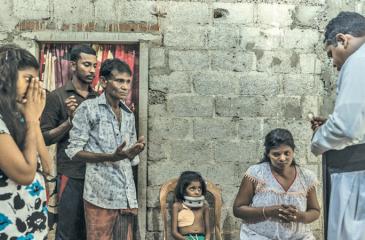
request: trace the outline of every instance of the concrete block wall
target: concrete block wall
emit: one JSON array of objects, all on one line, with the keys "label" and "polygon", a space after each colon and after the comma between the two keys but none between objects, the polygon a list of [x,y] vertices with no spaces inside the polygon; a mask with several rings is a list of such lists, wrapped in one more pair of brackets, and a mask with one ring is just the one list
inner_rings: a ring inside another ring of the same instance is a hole
[{"label": "concrete block wall", "polygon": [[[265,0],[175,1],[75,0],[10,0],[2,2],[0,20],[0,43],[14,42],[29,49],[35,48],[35,42],[21,34],[34,31],[55,32],[140,32],[160,36],[161,41],[149,43],[148,135],[147,202],[147,239],[162,239],[158,195],[160,185],[169,179],[178,176],[182,171],[190,169],[200,171],[204,177],[216,183],[222,190],[223,200],[222,225],[225,240],[239,239],[238,234],[240,221],[234,217],[231,210],[234,198],[243,175],[248,166],[259,161],[263,152],[262,140],[268,131],[277,127],[289,128],[294,135],[297,144],[296,159],[302,166],[310,168],[321,178],[320,159],[311,155],[309,148],[311,133],[306,117],[309,112],[325,115],[332,111],[335,73],[325,55],[322,43],[323,28],[329,19],[342,10],[354,10],[364,13],[363,1],[357,0]],[[322,220],[312,223],[312,228],[318,239],[322,239]],[[321,187],[318,196],[321,200]]]}]

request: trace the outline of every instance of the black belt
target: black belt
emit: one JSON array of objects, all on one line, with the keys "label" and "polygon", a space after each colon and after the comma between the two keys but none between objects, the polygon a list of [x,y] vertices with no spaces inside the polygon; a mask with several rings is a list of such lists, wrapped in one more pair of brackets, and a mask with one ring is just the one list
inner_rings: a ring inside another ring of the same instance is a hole
[{"label": "black belt", "polygon": [[355,145],[349,146],[342,150],[331,150],[324,153],[322,158],[323,182],[324,189],[323,190],[324,211],[325,231],[325,239],[327,239],[328,210],[330,197],[331,183],[331,174],[336,173],[340,173],[358,171],[365,170],[365,144]]}]

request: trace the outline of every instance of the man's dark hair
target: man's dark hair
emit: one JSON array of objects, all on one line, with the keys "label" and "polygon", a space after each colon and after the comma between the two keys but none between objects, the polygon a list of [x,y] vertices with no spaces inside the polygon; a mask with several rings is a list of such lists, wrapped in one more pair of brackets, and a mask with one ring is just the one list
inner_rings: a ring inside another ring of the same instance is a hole
[{"label": "man's dark hair", "polygon": [[119,59],[106,59],[102,64],[100,70],[100,77],[104,77],[106,80],[110,79],[110,78],[112,74],[111,72],[114,70],[118,71],[120,73],[126,73],[130,75],[131,77],[132,73],[131,70],[127,63]]},{"label": "man's dark hair", "polygon": [[72,46],[70,60],[74,62],[77,62],[80,57],[80,54],[83,53],[91,55],[95,55],[96,57],[96,52],[93,48],[88,45],[84,44],[79,44],[81,45],[75,45],[73,48]]},{"label": "man's dark hair", "polygon": [[195,181],[199,181],[201,185],[202,195],[205,196],[207,191],[206,183],[205,182],[202,177],[200,173],[192,171],[186,171],[182,173],[181,174],[178,180],[175,190],[175,196],[176,200],[180,201],[184,201],[184,197],[186,194],[186,189],[191,182]]},{"label": "man's dark hair", "polygon": [[365,35],[365,17],[360,14],[353,12],[341,12],[329,22],[325,29],[325,37],[324,42],[328,45],[332,45],[336,47],[337,46],[336,35],[340,33],[345,34],[349,34],[355,37],[361,37]]}]

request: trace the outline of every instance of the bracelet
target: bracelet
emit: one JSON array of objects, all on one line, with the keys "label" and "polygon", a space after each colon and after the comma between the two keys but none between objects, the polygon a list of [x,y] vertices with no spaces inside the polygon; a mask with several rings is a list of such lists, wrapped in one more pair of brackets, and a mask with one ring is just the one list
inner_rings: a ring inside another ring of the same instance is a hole
[{"label": "bracelet", "polygon": [[265,207],[262,208],[262,213],[265,220],[267,220],[267,218],[265,214]]}]

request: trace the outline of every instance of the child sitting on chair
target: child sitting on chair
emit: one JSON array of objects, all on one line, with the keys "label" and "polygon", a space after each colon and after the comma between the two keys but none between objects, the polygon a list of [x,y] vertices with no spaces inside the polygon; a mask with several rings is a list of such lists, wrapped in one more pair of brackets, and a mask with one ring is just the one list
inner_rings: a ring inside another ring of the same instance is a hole
[{"label": "child sitting on chair", "polygon": [[176,201],[173,205],[172,222],[172,234],[175,239],[180,240],[210,240],[211,230],[210,232],[209,213],[209,206],[205,199],[207,189],[206,184],[199,173],[191,171],[186,171],[181,174],[175,190],[175,197]]}]

